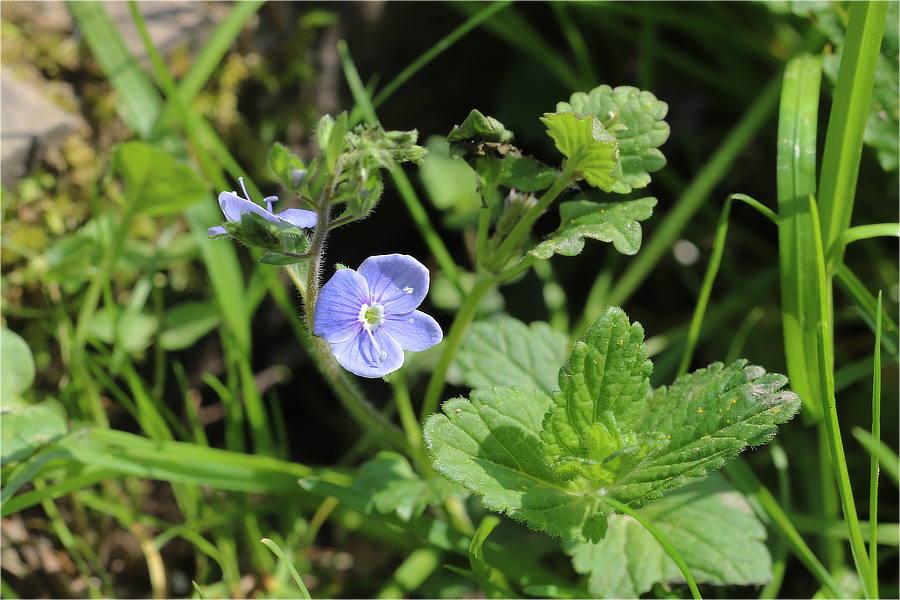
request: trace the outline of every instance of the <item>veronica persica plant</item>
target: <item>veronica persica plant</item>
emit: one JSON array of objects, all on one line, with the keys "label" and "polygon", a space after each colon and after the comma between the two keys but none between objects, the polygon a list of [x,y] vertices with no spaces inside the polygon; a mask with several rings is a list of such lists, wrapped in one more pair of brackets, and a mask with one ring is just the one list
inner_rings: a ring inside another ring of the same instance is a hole
[{"label": "veronica persica plant", "polygon": [[[239,180],[246,199],[238,196],[236,191],[228,192],[223,191],[219,194],[218,201],[221,209],[228,222],[240,222],[243,213],[254,213],[273,223],[285,222],[300,228],[311,228],[315,226],[317,221],[316,213],[312,211],[299,209],[288,209],[277,214],[272,212],[272,204],[278,200],[278,196],[270,196],[265,198],[266,210],[251,200],[241,177]],[[208,229],[207,236],[219,235],[228,233],[224,227],[216,226]]]},{"label": "veronica persica plant", "polygon": [[340,269],[322,288],[315,305],[313,332],[331,344],[331,349],[339,364],[352,373],[367,378],[381,377],[400,368],[404,361],[404,350],[423,351],[439,343],[443,336],[441,328],[433,318],[417,309],[429,290],[429,271],[414,258],[402,253],[369,257],[361,264],[358,270]]}]

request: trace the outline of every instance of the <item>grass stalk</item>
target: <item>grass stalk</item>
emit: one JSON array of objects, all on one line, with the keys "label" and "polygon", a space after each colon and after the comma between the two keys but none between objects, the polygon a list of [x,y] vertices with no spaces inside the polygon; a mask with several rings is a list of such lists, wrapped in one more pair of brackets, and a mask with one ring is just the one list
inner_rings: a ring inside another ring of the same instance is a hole
[{"label": "grass stalk", "polygon": [[826,402],[825,408],[826,412],[824,421],[831,453],[832,464],[844,515],[850,535],[850,546],[862,588],[863,596],[867,598],[874,598],[876,594],[877,582],[871,580],[871,571],[869,565],[869,560],[861,533],[841,436],[834,393],[833,373],[830,367],[833,360],[831,353],[831,339],[827,323],[821,320],[818,330],[818,359],[821,366],[819,373],[821,390]]}]

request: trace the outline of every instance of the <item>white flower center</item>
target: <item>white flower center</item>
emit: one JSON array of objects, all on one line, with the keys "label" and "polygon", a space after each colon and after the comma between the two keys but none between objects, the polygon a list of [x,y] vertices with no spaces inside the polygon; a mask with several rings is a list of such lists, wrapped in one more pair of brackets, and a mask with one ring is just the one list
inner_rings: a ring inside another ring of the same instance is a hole
[{"label": "white flower center", "polygon": [[381,326],[384,320],[384,309],[380,304],[374,303],[376,304],[362,304],[358,317],[358,321],[362,323],[364,327],[367,331],[375,331]]},{"label": "white flower center", "polygon": [[379,304],[375,303],[373,304],[363,304],[358,315],[358,321],[362,324],[378,355],[379,361],[384,361],[387,356],[386,352],[381,349],[373,333],[376,330],[384,323],[384,308]]}]

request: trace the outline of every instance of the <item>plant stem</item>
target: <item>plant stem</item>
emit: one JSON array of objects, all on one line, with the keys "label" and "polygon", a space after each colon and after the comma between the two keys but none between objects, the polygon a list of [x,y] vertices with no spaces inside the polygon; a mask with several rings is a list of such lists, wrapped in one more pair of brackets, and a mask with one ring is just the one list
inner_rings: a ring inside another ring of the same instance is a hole
[{"label": "plant stem", "polygon": [[535,221],[546,209],[568,186],[571,182],[574,171],[567,166],[563,172],[558,176],[551,187],[544,193],[535,206],[531,207],[519,221],[510,233],[493,253],[487,263],[488,269],[495,274],[507,261],[511,252],[522,243],[526,235],[530,232]]},{"label": "plant stem", "polygon": [[380,440],[387,442],[396,449],[411,457],[416,457],[414,450],[407,440],[403,432],[372,405],[365,398],[354,382],[337,362],[331,351],[330,344],[323,339],[313,336],[310,341],[313,351],[312,355],[320,371],[326,379],[342,404],[355,420],[368,431],[372,431],[377,434]]},{"label": "plant stem", "polygon": [[317,220],[309,250],[310,258],[305,289],[297,286],[303,298],[305,307],[305,318],[308,331],[312,333],[315,307],[318,294],[324,248],[329,229],[330,210],[329,193],[336,175],[331,175],[323,188],[327,191],[318,199]]},{"label": "plant stem", "polygon": [[[343,368],[338,364],[331,351],[330,344],[324,340],[312,335],[315,306],[318,295],[323,253],[330,223],[330,193],[337,174],[330,174],[324,188],[324,192],[318,200],[317,221],[310,247],[309,269],[304,283],[298,270],[293,268],[284,268],[303,298],[307,338],[303,343],[310,353],[319,370],[350,415],[367,431],[371,430],[383,441],[411,457],[417,456],[413,447],[407,440],[402,431],[373,406],[368,401]],[[339,164],[335,172],[340,170]]]},{"label": "plant stem", "polygon": [[444,347],[441,355],[429,381],[420,415],[420,421],[423,421],[437,410],[440,396],[445,384],[446,373],[455,357],[465,334],[476,313],[478,305],[485,294],[496,281],[494,277],[478,279],[472,289],[463,302],[444,341]]}]

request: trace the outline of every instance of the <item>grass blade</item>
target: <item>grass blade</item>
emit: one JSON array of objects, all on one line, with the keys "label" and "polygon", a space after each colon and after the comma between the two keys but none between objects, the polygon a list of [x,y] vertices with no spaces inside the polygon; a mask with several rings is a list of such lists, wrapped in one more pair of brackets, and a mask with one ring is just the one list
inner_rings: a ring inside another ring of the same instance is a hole
[{"label": "grass blade", "polygon": [[656,539],[678,566],[685,578],[690,589],[693,598],[700,600],[701,596],[691,573],[684,560],[678,552],[659,530],[654,526],[644,517],[637,512],[626,505],[606,496],[599,496],[602,501],[623,512],[636,520]]},{"label": "grass blade", "polygon": [[861,533],[848,471],[846,458],[840,432],[834,392],[833,374],[830,366],[832,362],[831,336],[826,322],[820,321],[818,326],[817,347],[817,356],[819,364],[819,378],[820,392],[826,401],[825,408],[826,412],[824,421],[831,453],[831,459],[843,510],[850,536],[850,546],[865,599],[877,597],[877,581],[871,580],[871,571],[869,565],[869,560]]},{"label": "grass blade", "polygon": [[[879,457],[878,453],[872,453],[870,470],[869,517],[871,542],[869,547],[870,571],[869,575],[871,580],[876,587],[875,591],[877,596],[878,569],[877,558],[877,525],[879,474]],[[879,321],[876,327],[876,336],[874,352],[872,409],[872,441],[876,444],[880,443],[881,433],[881,322]],[[880,292],[878,296],[877,312],[881,313],[882,303],[882,296]]]},{"label": "grass blade", "polygon": [[[217,26],[194,59],[188,72],[179,82],[179,94],[184,104],[189,104],[202,89],[248,21],[257,12],[266,0],[241,0],[231,4],[231,11]],[[174,124],[175,106],[171,103],[167,103],[163,112],[154,124],[152,139],[159,132],[168,132]]]},{"label": "grass blade", "polygon": [[[534,27],[513,8],[487,18],[483,27],[511,45],[514,49],[532,58],[546,68],[548,73],[555,77],[573,92],[581,89],[581,82],[577,73],[571,66],[569,60],[557,52]],[[479,3],[459,2],[450,4],[454,9],[467,14],[475,14],[479,7]]]},{"label": "grass blade", "polygon": [[93,1],[69,2],[68,7],[84,33],[84,38],[111,84],[120,94],[120,102],[118,111],[124,122],[143,138],[149,137],[163,104],[162,99],[156,89],[127,48],[116,25],[109,16],[101,2]]},{"label": "grass blade", "polygon": [[734,460],[727,464],[724,469],[730,480],[747,496],[760,518],[768,518],[770,526],[776,530],[786,542],[793,553],[815,577],[821,586],[827,589],[832,598],[843,597],[837,584],[826,569],[811,550],[775,498],[756,476],[743,460]]},{"label": "grass blade", "polygon": [[839,238],[850,224],[862,150],[864,133],[869,110],[882,35],[884,30],[888,5],[887,1],[857,2],[851,4],[847,29],[823,153],[819,198],[824,244],[829,253],[828,273],[832,273],[843,260],[843,247],[837,247],[832,254],[832,245],[839,243]]},{"label": "grass blade", "polygon": [[727,198],[722,210],[717,227],[713,249],[708,267],[703,280],[692,320],[689,329],[682,358],[676,374],[676,379],[686,373],[690,365],[699,336],[701,327],[712,290],[712,286],[720,266],[725,244],[732,200],[737,199],[747,202],[775,222],[777,219],[771,210],[752,198],[743,194],[732,194]]},{"label": "grass blade", "polygon": [[777,159],[777,181],[779,224],[779,249],[784,342],[788,374],[793,390],[800,395],[808,414],[816,420],[822,418],[822,402],[818,386],[818,366],[816,348],[816,324],[826,316],[825,297],[819,290],[824,284],[818,263],[824,260],[819,229],[814,214],[817,112],[821,79],[821,57],[804,55],[789,62],[785,72],[779,116]]},{"label": "grass blade", "polygon": [[898,349],[900,349],[900,334],[896,323],[889,314],[884,311],[877,311],[877,305],[876,300],[865,286],[853,272],[845,265],[841,265],[835,275],[835,281],[852,302],[869,328],[874,334],[880,322],[881,328],[881,341],[884,348],[894,361],[898,361]]},{"label": "grass blade", "polygon": [[[473,29],[492,16],[512,4],[512,0],[500,0],[490,4],[472,15],[463,23],[439,41],[402,71],[380,91],[376,94],[371,103],[373,109],[378,107],[398,89],[426,65]],[[357,104],[351,111],[348,122],[351,127],[360,122],[363,106],[357,98]]]},{"label": "grass blade", "polygon": [[[443,273],[461,292],[465,292],[460,282],[458,269],[447,248],[431,221],[426,211],[403,170],[396,167],[390,174],[418,230],[440,266]],[[367,122],[373,124],[378,122],[373,104],[360,78],[345,41],[340,39],[338,46],[344,72],[358,108]]]},{"label": "grass blade", "polygon": [[269,548],[283,563],[288,569],[292,577],[299,587],[303,598],[307,600],[312,599],[305,585],[292,563],[287,558],[279,546],[273,541],[267,538],[264,538],[260,541]]}]

